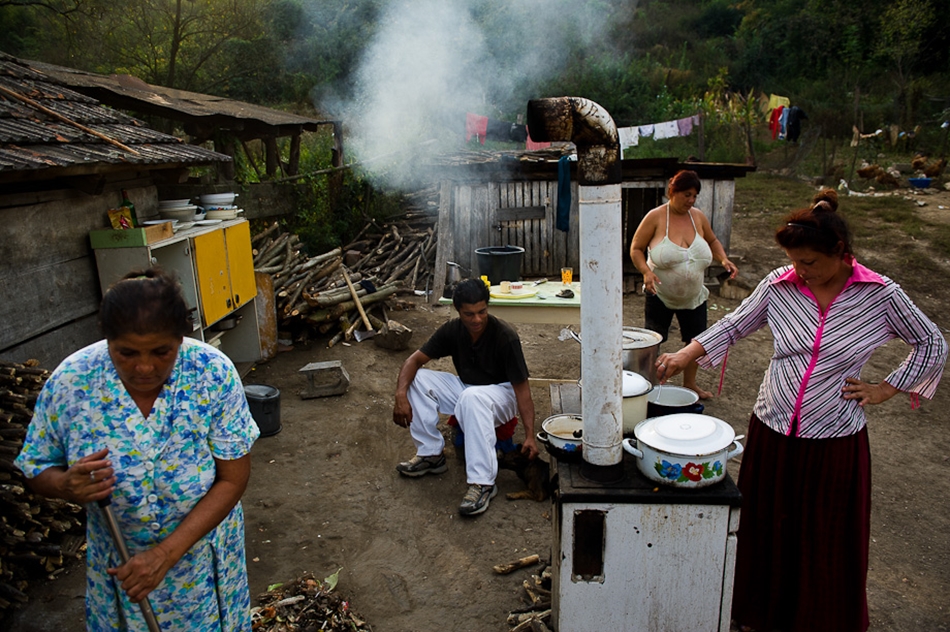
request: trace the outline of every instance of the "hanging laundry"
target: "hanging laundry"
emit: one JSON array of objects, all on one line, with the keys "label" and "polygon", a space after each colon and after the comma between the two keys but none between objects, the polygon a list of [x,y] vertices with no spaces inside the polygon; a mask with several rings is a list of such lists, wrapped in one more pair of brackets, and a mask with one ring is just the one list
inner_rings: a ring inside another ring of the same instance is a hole
[{"label": "hanging laundry", "polygon": [[801,121],[808,118],[804,111],[799,106],[792,106],[788,111],[786,126],[786,140],[790,142],[797,142],[801,131]]},{"label": "hanging laundry", "polygon": [[557,193],[556,226],[557,229],[565,232],[569,231],[570,221],[570,210],[572,202],[571,179],[571,171],[570,166],[571,160],[571,156],[562,156],[558,162],[558,186]]},{"label": "hanging laundry", "polygon": [[474,135],[481,144],[484,144],[489,120],[487,116],[480,116],[467,112],[465,126],[466,135],[465,139],[467,143]]},{"label": "hanging laundry", "polygon": [[527,129],[525,125],[521,124],[511,123],[509,131],[508,140],[512,142],[524,143],[527,139]]},{"label": "hanging laundry", "polygon": [[786,130],[789,108],[783,108],[779,117],[779,131],[778,136],[779,140],[784,140],[786,137]]},{"label": "hanging laundry", "polygon": [[510,134],[511,124],[507,122],[489,118],[487,124],[485,134],[486,140],[505,142],[510,141]]},{"label": "hanging laundry", "polygon": [[679,136],[687,136],[691,134],[694,127],[699,124],[699,115],[694,115],[692,116],[676,120],[679,132]]},{"label": "hanging laundry", "polygon": [[784,110],[784,106],[779,106],[772,110],[769,123],[769,128],[772,134],[772,138],[774,141],[777,137],[780,129],[780,118]]},{"label": "hanging laundry", "polygon": [[667,121],[660,123],[656,123],[654,126],[654,132],[653,136],[654,140],[660,140],[679,136],[679,127],[677,121]]},{"label": "hanging laundry", "polygon": [[620,146],[621,154],[626,148],[638,146],[639,142],[639,127],[624,127],[622,128],[618,128],[618,138]]},{"label": "hanging laundry", "polygon": [[528,128],[527,133],[526,146],[526,150],[537,150],[546,148],[551,146],[551,142],[537,142],[533,140],[530,135],[530,131]]},{"label": "hanging laundry", "polygon": [[639,126],[639,135],[642,139],[642,137],[652,137],[654,133],[654,124],[649,124],[647,125],[643,125]]},{"label": "hanging laundry", "polygon": [[781,106],[787,108],[790,106],[790,102],[789,98],[773,94],[770,94],[769,101],[769,107],[771,111]]}]

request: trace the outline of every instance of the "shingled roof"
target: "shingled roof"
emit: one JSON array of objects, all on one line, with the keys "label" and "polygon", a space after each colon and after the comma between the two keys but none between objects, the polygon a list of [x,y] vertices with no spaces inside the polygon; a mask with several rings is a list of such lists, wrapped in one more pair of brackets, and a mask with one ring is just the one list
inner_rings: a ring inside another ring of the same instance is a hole
[{"label": "shingled roof", "polygon": [[0,52],[0,179],[4,181],[101,173],[118,168],[127,169],[132,165],[140,165],[144,168],[170,168],[230,161],[229,156],[184,143],[181,139],[149,128],[141,121],[103,105],[97,100],[74,91],[52,76],[30,67],[24,61]]},{"label": "shingled roof", "polygon": [[316,119],[276,109],[214,95],[194,92],[150,84],[135,76],[124,74],[106,75],[34,61],[27,61],[30,67],[57,79],[70,88],[114,106],[145,115],[152,115],[185,123],[186,132],[198,138],[209,138],[215,131],[226,130],[237,138],[248,140],[272,136],[292,136],[305,131],[313,132],[325,125],[334,125],[338,121]]}]

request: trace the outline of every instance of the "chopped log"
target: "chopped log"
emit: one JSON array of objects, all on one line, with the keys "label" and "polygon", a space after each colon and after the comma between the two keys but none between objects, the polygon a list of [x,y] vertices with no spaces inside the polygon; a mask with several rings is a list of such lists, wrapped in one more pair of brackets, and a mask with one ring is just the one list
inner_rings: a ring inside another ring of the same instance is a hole
[{"label": "chopped log", "polygon": [[[337,318],[340,314],[355,308],[355,303],[351,301],[346,301],[330,308],[315,311],[305,317],[308,322],[315,323],[320,323]],[[384,299],[397,291],[397,285],[379,287],[376,293],[369,294],[361,299],[362,304],[365,305]]]},{"label": "chopped log", "polygon": [[266,229],[252,238],[252,246],[260,242],[274,233],[279,229],[279,224],[275,221]]},{"label": "chopped log", "polygon": [[537,553],[505,564],[497,565],[493,567],[494,572],[498,574],[508,574],[516,570],[539,563],[540,561],[540,557]]}]

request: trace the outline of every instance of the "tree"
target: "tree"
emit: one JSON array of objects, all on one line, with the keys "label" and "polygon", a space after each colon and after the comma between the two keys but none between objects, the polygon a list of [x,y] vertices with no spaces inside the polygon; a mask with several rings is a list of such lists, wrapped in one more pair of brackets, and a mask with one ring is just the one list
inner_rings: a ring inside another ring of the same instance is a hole
[{"label": "tree", "polygon": [[50,26],[65,45],[56,62],[96,71],[133,74],[149,83],[188,90],[209,90],[243,71],[239,64],[227,63],[222,53],[228,43],[237,40],[254,41],[266,32],[263,22],[271,0],[137,0],[133,3],[122,0],[73,0],[81,3],[81,8],[73,14],[52,19]]},{"label": "tree", "polygon": [[898,0],[888,6],[881,16],[880,39],[877,50],[879,55],[892,63],[893,74],[898,90],[896,101],[898,108],[897,117],[905,127],[911,127],[913,123],[908,100],[908,89],[911,84],[914,65],[924,45],[923,35],[935,20],[934,8],[928,0]]}]

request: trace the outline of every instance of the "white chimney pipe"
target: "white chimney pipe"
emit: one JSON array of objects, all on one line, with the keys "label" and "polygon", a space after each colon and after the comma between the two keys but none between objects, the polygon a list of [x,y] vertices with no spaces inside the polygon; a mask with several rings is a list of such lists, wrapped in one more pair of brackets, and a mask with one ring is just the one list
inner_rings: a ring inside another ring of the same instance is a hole
[{"label": "white chimney pipe", "polygon": [[579,187],[582,356],[582,378],[583,458],[590,465],[607,467],[620,465],[622,458],[622,230],[620,150],[616,126],[607,111],[593,101],[576,97],[531,100],[528,105],[528,125],[532,138],[539,141],[573,141],[577,147]]}]

